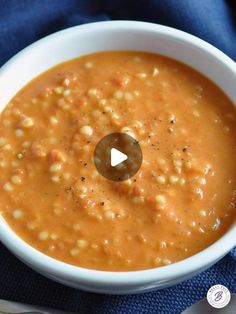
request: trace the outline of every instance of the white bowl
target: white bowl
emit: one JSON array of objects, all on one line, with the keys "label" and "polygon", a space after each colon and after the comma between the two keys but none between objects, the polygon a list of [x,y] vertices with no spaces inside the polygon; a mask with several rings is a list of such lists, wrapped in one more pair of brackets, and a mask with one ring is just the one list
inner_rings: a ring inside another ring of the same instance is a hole
[{"label": "white bowl", "polygon": [[[193,36],[169,27],[140,22],[122,21],[113,21],[88,24],[67,29],[49,36],[35,43],[13,57],[0,71],[0,105],[2,110],[19,89],[41,73],[59,63],[85,54],[107,50],[137,50],[151,52],[171,57],[188,65],[202,73],[220,86],[233,102],[236,103],[236,63],[220,51],[209,44]],[[51,258],[36,250],[19,238],[8,226],[1,217],[0,222],[0,239],[4,245],[26,264],[45,276],[72,287],[95,292],[115,294],[135,293],[162,288],[176,284],[203,271],[215,263],[231,250],[236,244],[236,225],[232,226],[221,238],[208,248],[193,256],[177,263],[163,267],[147,270],[124,272],[97,271],[73,266]]]}]

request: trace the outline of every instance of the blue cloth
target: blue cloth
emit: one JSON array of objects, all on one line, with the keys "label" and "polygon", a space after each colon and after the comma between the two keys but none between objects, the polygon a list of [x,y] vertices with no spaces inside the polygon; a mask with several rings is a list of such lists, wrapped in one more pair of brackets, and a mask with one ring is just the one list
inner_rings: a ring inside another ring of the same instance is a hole
[{"label": "blue cloth", "polygon": [[[36,40],[48,34],[67,27],[89,22],[114,19],[128,19],[148,21],[172,26],[196,35],[218,47],[236,61],[236,35],[234,1],[212,0],[167,0],[163,1],[157,0],[67,0],[0,0],[0,66],[12,56],[20,50]],[[83,292],[60,285],[41,276],[24,265],[8,252],[4,247],[0,244],[0,298],[47,306],[84,313],[129,314],[143,313],[178,314],[187,307],[204,297],[209,287],[215,284],[225,284],[232,292],[236,293],[236,249],[215,265],[203,273],[188,281],[165,290],[138,295],[116,296],[101,295]]]}]

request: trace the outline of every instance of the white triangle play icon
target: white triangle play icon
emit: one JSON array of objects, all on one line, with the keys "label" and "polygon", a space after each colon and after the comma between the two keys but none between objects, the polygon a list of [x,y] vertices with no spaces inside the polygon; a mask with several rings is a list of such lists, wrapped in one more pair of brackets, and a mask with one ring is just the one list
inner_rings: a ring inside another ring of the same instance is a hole
[{"label": "white triangle play icon", "polygon": [[111,166],[114,167],[126,160],[128,159],[128,156],[125,154],[114,148],[112,148],[111,151]]}]

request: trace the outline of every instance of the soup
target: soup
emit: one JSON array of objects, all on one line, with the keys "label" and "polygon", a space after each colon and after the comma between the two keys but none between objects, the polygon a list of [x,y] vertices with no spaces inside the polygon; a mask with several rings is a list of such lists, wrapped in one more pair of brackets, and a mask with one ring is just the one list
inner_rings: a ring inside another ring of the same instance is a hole
[{"label": "soup", "polygon": [[[125,271],[145,269],[167,265],[184,259],[206,248],[223,235],[236,219],[236,165],[235,160],[236,138],[236,112],[233,104],[216,85],[194,70],[174,60],[162,56],[140,52],[122,52],[116,51],[91,54],[57,65],[33,80],[16,95],[2,112],[0,123],[1,213],[13,230],[29,244],[47,255],[67,263],[87,268],[114,271]],[[97,143],[105,136],[117,132],[128,134],[138,142],[142,150],[142,165],[134,176],[121,182],[110,181],[99,174],[94,164],[93,154]]]}]

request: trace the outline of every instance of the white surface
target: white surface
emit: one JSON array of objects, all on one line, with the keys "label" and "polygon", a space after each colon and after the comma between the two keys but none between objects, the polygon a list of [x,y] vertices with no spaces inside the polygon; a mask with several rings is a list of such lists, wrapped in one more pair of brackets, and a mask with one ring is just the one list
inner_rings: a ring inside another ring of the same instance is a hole
[{"label": "white surface", "polygon": [[12,313],[16,314],[18,313],[20,314],[25,313],[25,314],[29,313],[34,314],[32,313],[39,314],[74,314],[76,313],[67,312],[59,310],[48,308],[32,305],[25,304],[21,303],[3,300],[0,299],[0,313],[2,313],[2,312],[11,314]]},{"label": "white surface", "polygon": [[114,167],[118,165],[124,161],[128,159],[128,156],[115,148],[112,148],[111,151],[111,166]]},{"label": "white surface", "polygon": [[[191,66],[204,74],[221,87],[234,103],[236,103],[236,64],[229,58],[214,47],[199,39],[183,32],[167,27],[142,22],[114,21],[89,24],[71,28],[47,37],[37,42],[24,50],[9,61],[0,71],[0,108],[2,109],[17,91],[33,78],[57,63],[86,54],[104,50],[140,50],[162,54],[176,59]],[[169,286],[191,277],[209,267],[226,254],[236,245],[236,229],[235,225],[220,239],[208,248],[197,254],[180,262],[160,268],[140,271],[124,272],[108,272],[85,269],[69,265],[51,258],[32,248],[17,236],[7,225],[4,220],[0,218],[0,239],[12,252],[28,265],[48,277],[67,285],[91,291],[120,294],[129,293],[136,293]]]}]

